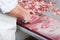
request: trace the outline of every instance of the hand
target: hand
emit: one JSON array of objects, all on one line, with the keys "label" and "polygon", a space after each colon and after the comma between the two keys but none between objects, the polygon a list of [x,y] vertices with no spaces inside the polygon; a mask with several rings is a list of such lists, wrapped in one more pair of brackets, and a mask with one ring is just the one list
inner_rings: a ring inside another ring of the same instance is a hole
[{"label": "hand", "polygon": [[[26,10],[20,6],[18,4],[15,9],[14,7],[13,11],[12,9],[10,13],[9,11],[9,15],[11,15],[17,17],[19,21],[22,19],[24,19],[26,23],[30,21],[32,16],[32,14],[34,14],[31,10],[27,11],[29,10]],[[30,13],[30,11],[31,11],[31,12]]]},{"label": "hand", "polygon": [[34,14],[35,16],[35,13],[31,10],[25,10],[25,14],[24,17],[25,23],[30,22],[31,19]]}]

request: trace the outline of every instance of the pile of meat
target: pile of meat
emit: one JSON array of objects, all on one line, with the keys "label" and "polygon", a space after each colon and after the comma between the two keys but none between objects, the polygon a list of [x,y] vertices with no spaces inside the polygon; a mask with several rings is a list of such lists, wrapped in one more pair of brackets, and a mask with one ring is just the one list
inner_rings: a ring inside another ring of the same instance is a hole
[{"label": "pile of meat", "polygon": [[56,6],[56,2],[55,1],[51,2],[47,2],[43,0],[19,0],[19,5],[23,7],[23,8],[27,10],[31,10],[35,12],[36,14],[40,14],[38,15],[33,15],[30,21],[30,24],[24,24],[24,26],[31,30],[35,31],[43,35],[52,39],[53,40],[60,40],[60,19],[58,20],[59,19],[55,19],[46,15],[42,14],[42,13],[46,12],[50,12],[51,11],[55,12],[55,14],[60,15],[60,10],[59,9],[54,6]]},{"label": "pile of meat", "polygon": [[44,12],[48,12],[53,11],[54,13],[55,14],[60,15],[60,9],[58,8],[56,8],[57,3],[53,0],[51,3],[51,1],[49,2],[50,1],[47,2],[44,0],[45,1],[41,0],[19,0],[19,4],[25,9],[34,11],[36,13],[40,13],[40,14]]}]

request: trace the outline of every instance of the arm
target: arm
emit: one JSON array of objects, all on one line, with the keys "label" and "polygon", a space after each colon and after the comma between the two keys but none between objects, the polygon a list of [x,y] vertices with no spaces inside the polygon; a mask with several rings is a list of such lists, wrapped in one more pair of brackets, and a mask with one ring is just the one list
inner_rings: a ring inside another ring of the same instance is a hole
[{"label": "arm", "polygon": [[0,0],[0,8],[3,13],[6,13],[10,15],[15,16],[20,19],[21,18],[27,20],[25,21],[29,21],[31,16],[30,16],[29,12],[25,11],[22,7],[18,5],[18,1],[16,0],[11,1],[13,0]]},{"label": "arm", "polygon": [[18,18],[18,20],[22,19],[26,20],[26,22],[30,20],[32,15],[29,13],[31,11],[28,11],[22,8],[21,6],[17,5],[14,9],[10,11],[8,15],[10,15],[14,16]]}]

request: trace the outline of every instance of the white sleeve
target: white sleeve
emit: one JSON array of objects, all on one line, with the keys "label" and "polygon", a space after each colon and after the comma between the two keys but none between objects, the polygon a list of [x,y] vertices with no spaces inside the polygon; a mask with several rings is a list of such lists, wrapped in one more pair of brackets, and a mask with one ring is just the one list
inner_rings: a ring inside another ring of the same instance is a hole
[{"label": "white sleeve", "polygon": [[11,11],[11,10],[15,8],[18,3],[18,0],[0,0],[0,9],[3,13],[7,13]]}]

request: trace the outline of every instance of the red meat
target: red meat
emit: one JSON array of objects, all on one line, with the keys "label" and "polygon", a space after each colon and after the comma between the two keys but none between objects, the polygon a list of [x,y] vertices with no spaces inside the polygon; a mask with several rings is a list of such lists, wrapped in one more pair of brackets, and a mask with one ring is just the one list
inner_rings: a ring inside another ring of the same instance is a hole
[{"label": "red meat", "polygon": [[29,22],[31,23],[26,25],[26,24],[23,25],[29,29],[39,33],[52,39],[53,40],[60,40],[60,20],[49,17],[41,13],[46,12],[52,10],[54,12],[59,15],[60,15],[60,10],[55,8],[56,4],[56,2],[47,2],[40,0],[41,1],[37,0],[31,0],[33,1],[29,0],[21,0],[23,1],[20,0],[19,2],[19,6],[20,4],[24,9],[29,10],[35,11],[34,12],[38,15],[34,15],[32,16],[30,21]]}]

